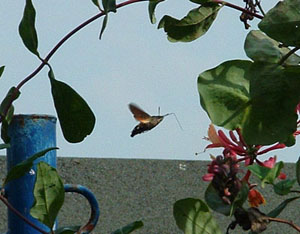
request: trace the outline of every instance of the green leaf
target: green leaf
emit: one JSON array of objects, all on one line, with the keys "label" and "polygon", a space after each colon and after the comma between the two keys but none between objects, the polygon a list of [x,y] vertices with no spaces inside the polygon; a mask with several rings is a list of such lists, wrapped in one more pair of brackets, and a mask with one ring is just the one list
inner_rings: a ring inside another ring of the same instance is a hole
[{"label": "green leaf", "polygon": [[234,213],[236,208],[238,207],[242,207],[244,203],[247,199],[248,197],[249,187],[247,183],[243,182],[242,186],[240,190],[232,203],[230,212],[230,216],[232,216]]},{"label": "green leaf", "polygon": [[300,0],[285,0],[279,2],[276,6],[269,11],[267,13],[262,20],[258,25],[259,28],[269,36],[274,39],[281,42],[286,46],[295,46],[299,47],[300,45]]},{"label": "green leaf", "polygon": [[1,138],[7,145],[10,141],[10,137],[8,135],[8,127],[9,125],[7,121],[6,120],[5,118],[3,121],[2,119],[1,132]]},{"label": "green leaf", "polygon": [[213,124],[224,127],[228,129],[236,129],[245,117],[245,113],[241,112],[247,107],[250,97],[249,90],[250,78],[247,74],[252,66],[252,61],[234,60],[225,62],[214,68],[201,73],[198,78],[198,89],[200,96],[200,101],[203,108],[207,113]]},{"label": "green leaf", "polygon": [[300,100],[300,66],[295,66],[284,68],[276,65],[260,63],[254,63],[251,69],[250,93],[251,105],[246,111],[247,116],[242,123],[241,128],[245,141],[249,144],[255,144],[268,145],[276,143],[276,142],[285,143],[289,146],[293,143],[290,139],[297,128],[297,116],[295,109]]},{"label": "green leaf", "polygon": [[116,0],[102,0],[103,7],[105,12],[108,13],[108,12],[112,12],[116,13],[117,9],[116,11]]},{"label": "green leaf", "polygon": [[276,194],[281,195],[287,195],[289,193],[293,186],[296,181],[296,179],[291,180],[287,179],[288,180],[284,180],[277,183],[273,185],[274,191]]},{"label": "green leaf", "polygon": [[10,144],[0,144],[0,150],[9,148],[10,146]]},{"label": "green leaf", "polygon": [[274,167],[273,168],[269,168],[255,164],[247,166],[247,170],[248,169],[260,179],[262,183],[262,187],[264,187],[265,183],[272,184],[273,184],[274,180],[279,176],[281,170],[284,166],[283,162],[281,161],[277,163],[276,163]]},{"label": "green leaf", "polygon": [[6,66],[1,66],[0,69],[0,77],[1,77],[4,71],[5,67]]},{"label": "green leaf", "polygon": [[37,166],[37,173],[36,182],[34,188],[34,202],[33,206],[30,211],[31,216],[37,219],[51,229],[53,226],[58,213],[63,204],[65,192],[63,183],[56,170],[56,169],[44,162],[40,162]]},{"label": "green leaf", "polygon": [[299,157],[296,163],[296,178],[299,186],[300,184],[300,157]]},{"label": "green leaf", "polygon": [[62,82],[55,79],[51,69],[48,74],[50,79],[53,99],[54,103],[58,116],[62,130],[64,136],[67,141],[73,143],[81,142],[84,138],[92,132],[95,124],[95,117],[92,111],[84,99],[73,89],[68,85]]},{"label": "green leaf", "polygon": [[187,16],[180,20],[174,18],[170,16],[166,15],[161,19],[159,23],[158,28],[164,28],[164,31],[167,33],[169,41],[174,42],[180,41],[183,42],[189,42],[195,40],[206,33],[216,18],[218,12],[222,6],[212,3],[211,4],[207,4],[199,7],[190,11]]},{"label": "green leaf", "polygon": [[262,180],[266,177],[269,172],[270,172],[271,168],[261,166],[257,164],[253,164],[248,166],[247,165],[247,169],[251,171],[254,174],[261,180]]},{"label": "green leaf", "polygon": [[264,183],[266,183],[273,184],[274,180],[279,176],[281,170],[284,166],[284,164],[281,160],[280,162],[276,163],[274,167],[270,169],[270,170],[267,175],[263,178],[262,183],[262,187],[264,187]]},{"label": "green leaf", "polygon": [[213,69],[206,71],[199,75],[198,80],[198,88],[200,96],[200,101],[203,108],[208,114],[213,124],[224,127],[230,130],[240,128],[245,141],[250,145],[269,145],[279,142],[284,143],[288,146],[292,145],[294,141],[290,141],[297,127],[297,116],[295,109],[300,100],[300,66],[291,66],[284,68],[278,65],[255,62],[236,60],[225,62]]},{"label": "green leaf", "polygon": [[223,201],[220,197],[219,193],[216,190],[213,186],[212,183],[210,183],[205,192],[205,201],[210,208],[215,211],[224,215],[229,216],[231,212],[231,206]]},{"label": "green leaf", "polygon": [[3,118],[6,114],[6,109],[7,111],[10,107],[12,102],[17,99],[20,95],[20,91],[15,87],[11,87],[7,94],[3,100],[0,105],[0,114]]},{"label": "green leaf", "polygon": [[39,56],[39,54],[37,50],[38,46],[38,42],[37,33],[35,27],[35,19],[36,13],[33,5],[31,0],[26,0],[26,3],[22,19],[19,26],[19,33],[22,39],[24,44],[27,48],[30,51],[34,54],[38,56]]},{"label": "green leaf", "polygon": [[97,7],[100,11],[100,7],[99,2],[98,0],[92,0],[92,2],[93,2],[96,7],[97,5]]},{"label": "green leaf", "polygon": [[272,217],[273,218],[277,217],[288,204],[293,201],[299,198],[300,198],[300,196],[296,196],[298,197],[295,197],[287,199],[284,201],[274,209],[267,214],[268,217]]},{"label": "green leaf", "polygon": [[107,25],[108,19],[108,14],[106,14],[103,20],[102,27],[100,32],[99,39],[103,38],[102,37],[102,35]]},{"label": "green leaf", "polygon": [[5,122],[6,120],[8,124],[10,124],[13,118],[14,112],[14,107],[12,104],[9,108],[7,113],[5,117]]},{"label": "green leaf", "polygon": [[2,140],[6,143],[9,143],[10,141],[10,137],[8,135],[8,127],[13,117],[14,111],[14,107],[15,106],[11,105],[8,110],[7,114],[6,115],[2,120],[1,131],[1,136]]},{"label": "green leaf", "polygon": [[165,0],[150,0],[148,6],[148,11],[151,23],[154,24],[156,23],[155,11],[156,7],[159,3],[163,2]]},{"label": "green leaf", "polygon": [[[285,47],[281,48],[279,47],[280,43],[274,40],[263,33],[259,30],[253,30],[248,33],[248,34],[245,41],[244,48],[247,55],[250,58],[254,61],[263,62],[277,63],[281,60],[283,56],[290,52],[290,49],[289,49]],[[300,58],[297,54],[293,54],[286,60],[284,64],[287,65],[298,65],[300,62]]]},{"label": "green leaf", "polygon": [[124,227],[113,232],[111,233],[114,234],[127,234],[131,233],[136,230],[142,227],[143,227],[143,222],[141,221],[136,221],[134,222],[129,224]]},{"label": "green leaf", "polygon": [[199,199],[189,198],[176,201],[173,207],[173,214],[176,221],[177,226],[186,234],[195,234],[199,233],[214,234],[220,234],[222,233],[218,225],[212,216],[207,206],[204,202]]},{"label": "green leaf", "polygon": [[114,12],[114,14],[117,10],[116,5],[116,0],[102,0],[102,3],[104,8],[105,14],[106,14],[104,19],[102,25],[100,32],[99,39],[101,39],[105,29],[106,29],[107,24],[108,20],[108,13],[110,12]]},{"label": "green leaf", "polygon": [[35,154],[31,156],[22,162],[13,167],[8,173],[4,181],[3,187],[9,182],[11,181],[19,178],[26,174],[32,167],[35,160],[45,155],[48,151],[59,149],[56,147],[52,147],[47,149],[46,149]]},{"label": "green leaf", "polygon": [[70,226],[68,227],[62,227],[54,231],[56,232],[53,233],[58,234],[74,234],[79,230],[81,226]]}]

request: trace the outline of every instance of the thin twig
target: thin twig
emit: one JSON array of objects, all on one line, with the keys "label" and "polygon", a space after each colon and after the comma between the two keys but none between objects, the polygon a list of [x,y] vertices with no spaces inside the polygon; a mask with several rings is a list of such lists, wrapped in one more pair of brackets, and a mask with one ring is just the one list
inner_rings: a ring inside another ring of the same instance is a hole
[{"label": "thin twig", "polygon": [[290,190],[290,192],[296,193],[300,193],[300,191],[296,190]]},{"label": "thin twig", "polygon": [[300,226],[299,226],[295,224],[291,221],[286,220],[278,218],[276,218],[268,217],[268,220],[271,221],[275,222],[284,223],[289,225],[299,232],[300,232]]},{"label": "thin twig", "polygon": [[213,2],[224,5],[229,7],[243,12],[253,16],[257,18],[261,19],[265,18],[263,16],[250,11],[246,9],[233,4],[225,1],[217,0],[213,0]]},{"label": "thin twig", "polygon": [[265,16],[265,13],[261,6],[260,1],[258,0],[256,0],[256,4],[258,7],[263,16]]},{"label": "thin twig", "polygon": [[31,226],[43,234],[50,234],[39,227],[37,226],[25,217],[9,203],[7,199],[2,195],[0,195],[0,199],[8,208],[9,209],[13,212],[21,219],[29,225]]},{"label": "thin twig", "polygon": [[282,65],[288,58],[289,57],[298,50],[300,49],[300,47],[296,47],[294,48],[288,52],[288,53],[284,55],[278,63],[280,65]]}]

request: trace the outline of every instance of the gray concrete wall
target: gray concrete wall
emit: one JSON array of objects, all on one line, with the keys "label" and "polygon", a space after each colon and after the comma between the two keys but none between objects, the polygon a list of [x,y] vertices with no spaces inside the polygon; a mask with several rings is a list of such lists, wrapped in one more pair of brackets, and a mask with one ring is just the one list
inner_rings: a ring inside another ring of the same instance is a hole
[{"label": "gray concrete wall", "polygon": [[[76,158],[58,158],[58,170],[62,177],[65,183],[83,184],[95,193],[100,206],[101,212],[100,218],[96,230],[92,233],[99,234],[104,234],[109,233],[127,224],[137,220],[142,220],[144,223],[144,227],[134,233],[141,234],[177,234],[182,233],[176,226],[172,213],[173,204],[176,200],[189,197],[202,198],[207,184],[201,180],[201,176],[206,172],[206,166],[209,162],[199,161],[138,160],[118,159],[98,159]],[[85,223],[88,219],[89,209],[87,202],[78,195],[67,194],[65,203],[59,216],[59,225],[73,225]],[[293,220],[300,225],[300,201],[296,201],[295,203],[282,213],[281,217]],[[289,196],[280,197],[273,194],[269,185],[265,190],[267,193],[265,197],[267,201],[267,205],[262,208],[262,211],[268,212],[272,206],[278,205],[282,199],[285,199]],[[285,225],[278,225],[271,223],[268,229],[265,233],[296,233],[289,227]],[[0,202],[0,234],[6,230],[6,207]],[[224,232],[231,219],[215,213],[214,214]],[[289,176],[294,175],[294,164],[286,164],[284,170]],[[0,157],[0,179],[5,171],[5,162],[4,157]],[[241,229],[237,229],[233,233],[241,233]]]}]

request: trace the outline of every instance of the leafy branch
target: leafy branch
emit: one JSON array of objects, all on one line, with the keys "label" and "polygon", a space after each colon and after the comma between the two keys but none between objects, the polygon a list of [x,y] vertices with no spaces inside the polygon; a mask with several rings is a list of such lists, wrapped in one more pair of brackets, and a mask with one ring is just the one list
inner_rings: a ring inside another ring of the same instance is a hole
[{"label": "leafy branch", "polygon": [[[50,59],[55,53],[66,41],[83,28],[99,18],[106,15],[106,12],[102,11],[101,12],[87,20],[75,28],[61,39],[48,54],[45,58],[46,59],[43,59],[39,57],[42,62],[36,69],[19,83],[16,88],[12,93],[11,97],[8,101],[6,108],[3,112],[3,115],[6,116],[11,105],[18,95],[19,92],[23,85],[24,85],[41,71],[44,66],[48,64],[48,62]],[[126,1],[116,5],[116,9],[135,3],[147,1],[149,0],[129,0],[127,1]],[[0,116],[0,122],[4,121],[3,120],[3,116]]]}]

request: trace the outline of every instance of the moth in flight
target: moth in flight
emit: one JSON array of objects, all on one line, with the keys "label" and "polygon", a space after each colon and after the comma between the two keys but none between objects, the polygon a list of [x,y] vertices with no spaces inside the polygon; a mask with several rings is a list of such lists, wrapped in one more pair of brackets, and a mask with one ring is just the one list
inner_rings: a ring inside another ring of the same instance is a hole
[{"label": "moth in flight", "polygon": [[133,137],[138,134],[148,131],[157,126],[164,118],[165,117],[172,114],[174,115],[181,129],[183,128],[181,126],[177,119],[176,115],[173,113],[169,113],[161,116],[159,113],[158,116],[151,116],[136,105],[132,103],[130,103],[129,106],[129,108],[132,113],[137,121],[139,121],[139,124],[132,130],[131,137]]}]

